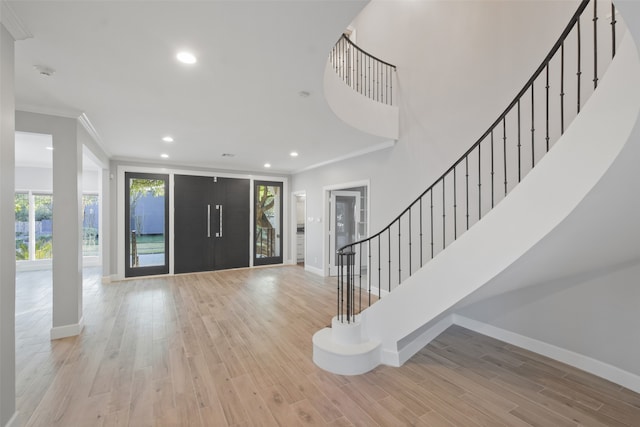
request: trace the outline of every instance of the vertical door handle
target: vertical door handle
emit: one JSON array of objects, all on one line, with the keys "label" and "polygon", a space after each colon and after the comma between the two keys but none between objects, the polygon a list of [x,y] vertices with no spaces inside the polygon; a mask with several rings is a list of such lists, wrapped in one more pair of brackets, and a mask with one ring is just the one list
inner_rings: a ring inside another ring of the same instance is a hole
[{"label": "vertical door handle", "polygon": [[222,237],[223,235],[223,205],[216,205],[216,209],[219,210],[219,230],[216,234],[216,237]]},{"label": "vertical door handle", "polygon": [[210,238],[211,236],[211,206],[209,203],[207,206],[207,237]]}]

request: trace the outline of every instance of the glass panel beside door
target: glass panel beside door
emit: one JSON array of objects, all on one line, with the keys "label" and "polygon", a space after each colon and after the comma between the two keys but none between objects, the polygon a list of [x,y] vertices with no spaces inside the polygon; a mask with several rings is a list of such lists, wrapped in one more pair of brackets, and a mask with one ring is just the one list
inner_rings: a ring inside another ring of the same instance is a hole
[{"label": "glass panel beside door", "polygon": [[282,196],[283,184],[279,182],[255,181],[254,194],[254,212],[255,216],[254,221],[254,265],[278,264],[283,262],[283,245],[282,232],[283,226],[282,221],[283,201]]},{"label": "glass panel beside door", "polygon": [[165,274],[169,272],[168,227],[169,176],[161,174],[135,173],[126,172],[125,178],[125,277],[129,277],[159,274]]}]

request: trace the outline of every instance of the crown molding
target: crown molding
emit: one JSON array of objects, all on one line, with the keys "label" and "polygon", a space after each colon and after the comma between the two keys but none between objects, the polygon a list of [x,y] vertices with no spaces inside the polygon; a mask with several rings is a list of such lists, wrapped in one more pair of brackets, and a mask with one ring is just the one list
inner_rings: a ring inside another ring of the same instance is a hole
[{"label": "crown molding", "polygon": [[33,35],[11,7],[7,1],[0,0],[0,21],[16,41],[28,39],[33,37]]},{"label": "crown molding", "polygon": [[360,150],[341,156],[325,161],[291,172],[292,175],[298,174],[307,171],[325,166],[345,160],[378,151],[390,148],[396,144],[397,140],[391,140],[384,142],[362,150]]},{"label": "crown molding", "polygon": [[48,107],[26,104],[16,104],[16,111],[21,111],[31,113],[47,115],[66,118],[76,119],[84,128],[92,139],[109,159],[112,157],[110,151],[106,149],[104,142],[86,114],[78,110]]},{"label": "crown molding", "polygon": [[72,109],[68,109],[42,106],[29,104],[16,103],[16,111],[22,111],[30,113],[42,114],[47,115],[59,117],[77,119],[83,114],[82,111]]},{"label": "crown molding", "polygon": [[108,158],[111,158],[112,156],[109,150],[107,150],[103,141],[99,134],[85,113],[82,113],[78,118],[78,120],[90,136],[96,143]]}]

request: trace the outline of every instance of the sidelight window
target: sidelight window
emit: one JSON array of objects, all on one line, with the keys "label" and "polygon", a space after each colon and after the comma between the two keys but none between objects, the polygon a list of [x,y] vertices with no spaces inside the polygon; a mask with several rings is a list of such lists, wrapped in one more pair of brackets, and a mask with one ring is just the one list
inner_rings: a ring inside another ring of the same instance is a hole
[{"label": "sidelight window", "polygon": [[125,240],[126,264],[125,273],[126,277],[168,273],[168,175],[137,173],[125,173],[125,215],[126,231]]},{"label": "sidelight window", "polygon": [[282,248],[283,241],[282,238],[282,182],[274,182],[256,181],[254,192],[255,205],[254,254],[254,264],[259,265],[283,263]]}]

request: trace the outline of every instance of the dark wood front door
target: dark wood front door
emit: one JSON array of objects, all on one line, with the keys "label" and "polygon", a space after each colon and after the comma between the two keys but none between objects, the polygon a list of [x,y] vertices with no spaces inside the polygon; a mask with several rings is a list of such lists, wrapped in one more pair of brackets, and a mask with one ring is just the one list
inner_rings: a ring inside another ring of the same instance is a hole
[{"label": "dark wood front door", "polygon": [[249,180],[243,179],[181,175],[175,175],[174,186],[174,195],[175,216],[174,227],[175,273],[182,273],[244,267],[249,266],[250,184]]}]

